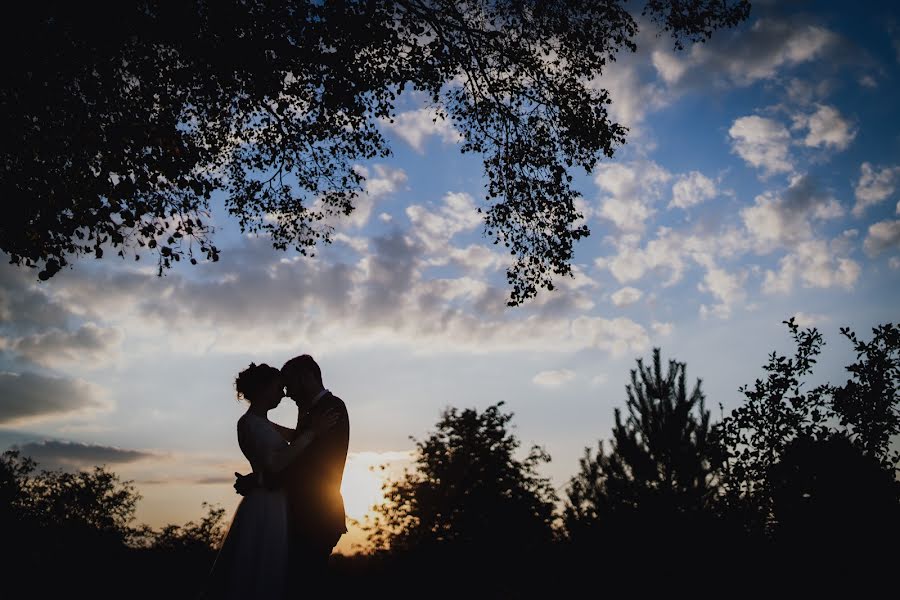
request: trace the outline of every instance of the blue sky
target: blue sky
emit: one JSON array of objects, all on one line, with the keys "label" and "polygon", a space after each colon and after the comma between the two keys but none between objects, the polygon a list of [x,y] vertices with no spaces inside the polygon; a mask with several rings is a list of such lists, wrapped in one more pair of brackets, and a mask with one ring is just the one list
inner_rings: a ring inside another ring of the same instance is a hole
[{"label": "blue sky", "polygon": [[[234,222],[213,206],[222,258],[218,263],[179,267],[160,279],[150,265],[86,260],[41,285],[26,271],[0,266],[0,446],[18,445],[48,466],[74,468],[103,463],[135,482],[143,496],[138,517],[154,526],[198,517],[203,499],[235,507],[231,472],[247,469],[236,445],[234,423],[245,408],[234,399],[233,377],[252,360],[277,365],[303,351],[318,357],[327,386],[347,401],[351,419],[351,454],[345,491],[355,517],[377,496],[378,479],[366,467],[385,461],[401,467],[413,446],[408,436],[425,436],[445,406],[482,407],[504,400],[524,444],[541,443],[554,459],[545,471],[560,489],[574,472],[584,448],[609,435],[614,407],[623,405],[628,370],[656,346],[668,357],[687,362],[689,378],[702,377],[709,407],[731,409],[741,400],[736,388],[758,377],[769,351],[791,349],[783,320],[791,316],[824,332],[827,344],[816,378],[840,381],[851,354],[837,329],[845,324],[865,335],[878,323],[896,321],[900,266],[900,19],[885,3],[755,2],[751,19],[736,30],[718,32],[711,42],[674,53],[669,40],[643,27],[636,54],[622,55],[596,84],[611,89],[613,117],[630,127],[628,143],[591,173],[574,173],[591,236],[576,246],[575,275],[522,308],[506,308],[505,256],[483,238],[477,212],[484,184],[478,156],[461,155],[450,123],[432,123],[429,110],[414,94],[404,97],[396,123],[383,128],[395,154],[389,159],[359,166],[368,176],[368,192],[349,219],[336,223],[335,242],[310,259],[272,250],[267,240],[241,236]],[[287,425],[295,418],[287,401],[272,416]]]}]

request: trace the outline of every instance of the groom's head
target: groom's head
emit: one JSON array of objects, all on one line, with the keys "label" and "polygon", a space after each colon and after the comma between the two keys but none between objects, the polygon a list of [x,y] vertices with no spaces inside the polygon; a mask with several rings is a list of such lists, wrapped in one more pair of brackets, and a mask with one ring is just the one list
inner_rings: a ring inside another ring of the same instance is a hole
[{"label": "groom's head", "polygon": [[321,371],[318,365],[310,355],[305,354],[290,359],[282,366],[281,373],[286,387],[287,395],[298,403],[309,400],[324,388]]}]

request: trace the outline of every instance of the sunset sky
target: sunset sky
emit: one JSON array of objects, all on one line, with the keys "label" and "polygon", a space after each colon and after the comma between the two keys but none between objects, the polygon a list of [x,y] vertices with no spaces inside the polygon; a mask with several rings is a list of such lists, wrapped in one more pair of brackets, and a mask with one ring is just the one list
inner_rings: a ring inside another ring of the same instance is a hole
[{"label": "sunset sky", "polygon": [[[628,143],[591,173],[574,172],[591,236],[576,245],[575,274],[524,307],[506,308],[505,255],[485,239],[476,209],[485,193],[479,156],[459,154],[458,133],[446,122],[435,123],[422,97],[404,96],[397,120],[382,127],[395,153],[390,159],[357,166],[367,177],[367,192],[349,218],[335,223],[335,241],[312,258],[276,251],[265,238],[245,237],[216,201],[213,210],[221,261],[179,266],[160,279],[153,261],[81,260],[43,284],[28,269],[0,265],[0,450],[16,445],[46,468],[83,468],[102,463],[134,483],[142,495],[137,518],[154,526],[199,518],[203,500],[221,504],[231,513],[236,505],[232,472],[249,470],[236,444],[235,423],[247,406],[235,400],[234,376],[252,361],[279,365],[295,354],[310,353],[320,362],[326,386],[346,401],[352,427],[344,493],[350,517],[361,517],[378,496],[380,481],[367,467],[388,462],[397,470],[408,464],[413,437],[427,436],[445,406],[482,408],[504,400],[524,446],[541,443],[554,459],[544,471],[561,491],[585,449],[609,435],[614,407],[623,406],[629,368],[660,346],[664,357],[686,361],[690,379],[700,377],[714,415],[739,403],[738,387],[760,377],[768,352],[791,350],[784,318],[821,328],[827,344],[817,378],[839,382],[852,355],[837,329],[847,324],[868,339],[872,326],[899,319],[900,261],[900,16],[883,2],[797,2],[755,2],[750,21],[678,53],[648,25],[642,28],[636,54],[621,55],[598,83],[612,91],[612,116],[630,128]],[[288,426],[296,419],[292,402],[284,401],[271,417]],[[349,552],[359,532],[344,539],[338,549]]]}]

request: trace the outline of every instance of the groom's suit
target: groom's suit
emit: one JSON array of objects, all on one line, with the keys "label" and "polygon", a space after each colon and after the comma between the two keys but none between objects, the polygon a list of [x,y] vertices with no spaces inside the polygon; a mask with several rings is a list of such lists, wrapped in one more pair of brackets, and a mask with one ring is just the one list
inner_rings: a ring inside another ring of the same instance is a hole
[{"label": "groom's suit", "polygon": [[287,493],[293,559],[292,569],[303,570],[305,580],[307,575],[312,576],[325,570],[328,557],[341,535],[347,531],[344,504],[340,489],[349,445],[349,419],[344,401],[327,391],[311,409],[310,416],[332,410],[338,414],[338,420],[335,425],[318,436],[302,454],[281,473],[281,486]]}]

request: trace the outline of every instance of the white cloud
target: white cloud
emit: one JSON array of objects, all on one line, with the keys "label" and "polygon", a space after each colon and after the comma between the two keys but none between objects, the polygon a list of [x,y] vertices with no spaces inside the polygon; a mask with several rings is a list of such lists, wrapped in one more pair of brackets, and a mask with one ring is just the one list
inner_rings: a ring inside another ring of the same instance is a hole
[{"label": "white cloud", "polygon": [[878,255],[887,250],[900,247],[900,220],[886,220],[870,225],[864,244],[864,248],[867,254],[873,257]]},{"label": "white cloud", "polygon": [[861,86],[868,88],[873,89],[877,88],[878,84],[876,80],[870,75],[865,75],[859,78],[859,82]]},{"label": "white cloud", "polygon": [[648,113],[663,108],[673,97],[658,80],[654,71],[650,64],[656,49],[668,46],[670,41],[663,36],[655,36],[653,25],[641,23],[636,38],[637,52],[618,53],[615,61],[605,65],[601,76],[586,83],[591,89],[608,89],[611,102],[607,107],[611,120],[629,128],[629,137],[632,142],[643,135],[641,127]]},{"label": "white cloud", "polygon": [[438,136],[445,143],[456,143],[462,140],[462,137],[449,120],[440,117],[435,109],[431,108],[420,109],[401,113],[396,116],[392,124],[386,118],[381,121],[384,126],[394,131],[415,150],[420,154],[424,154],[426,139],[431,136]]},{"label": "white cloud", "polygon": [[674,185],[672,190],[673,194],[673,198],[669,205],[685,209],[698,204],[715,197],[717,193],[715,182],[697,171],[692,171],[688,174],[679,176],[678,180]]},{"label": "white cloud", "polygon": [[532,378],[532,382],[541,386],[558,386],[568,382],[574,379],[576,375],[575,372],[569,369],[561,369],[559,370],[551,370],[543,371],[537,374]]},{"label": "white cloud", "polygon": [[743,286],[746,279],[746,273],[737,274],[729,273],[723,269],[712,266],[707,269],[703,281],[697,285],[700,291],[710,293],[720,302],[712,307],[701,305],[701,316],[712,314],[721,318],[727,318],[731,313],[734,305],[743,301],[746,296]]},{"label": "white cloud", "polygon": [[436,210],[432,210],[420,205],[411,205],[407,207],[406,213],[411,222],[413,233],[429,251],[434,252],[443,251],[448,246],[449,242],[456,234],[474,229],[482,223],[481,217],[477,211],[474,201],[470,195],[466,193],[449,192],[444,197],[441,206]]},{"label": "white cloud", "polygon": [[847,120],[845,120],[836,108],[826,105],[818,105],[816,112],[809,115],[798,115],[794,117],[794,127],[800,129],[807,129],[808,133],[802,142],[808,147],[823,147],[844,150],[856,136],[856,131]]},{"label": "white cloud", "polygon": [[900,257],[891,257],[889,260],[889,267],[894,270],[900,270]]},{"label": "white cloud", "polygon": [[861,268],[857,262],[849,258],[835,255],[827,243],[823,240],[814,239],[802,242],[780,260],[778,271],[767,270],[763,286],[764,293],[790,293],[793,289],[795,281],[799,279],[807,288],[823,288],[840,287],[846,289],[850,289],[860,276]]},{"label": "white cloud", "polygon": [[666,227],[660,227],[655,238],[651,240],[642,248],[638,245],[639,239],[636,235],[624,235],[617,242],[617,252],[614,256],[595,259],[595,265],[599,268],[608,269],[621,284],[641,279],[648,271],[662,277],[662,285],[667,288],[681,280],[688,266],[687,259],[706,268],[714,267],[717,258],[729,258],[737,256],[746,251],[749,245],[746,235],[741,231],[731,227],[707,232],[700,230],[694,233],[679,232]]},{"label": "white cloud", "polygon": [[615,356],[620,356],[628,352],[638,352],[646,349],[649,343],[649,338],[646,331],[643,327],[629,319],[619,318],[610,320],[599,317],[582,316],[573,320],[571,326],[573,337],[584,347],[596,348],[608,351]]},{"label": "white cloud", "polygon": [[816,314],[813,313],[797,312],[794,316],[796,324],[801,327],[807,328],[819,325],[830,320],[826,315]]},{"label": "white cloud", "polygon": [[601,386],[605,384],[609,381],[609,377],[606,373],[602,373],[592,377],[589,384],[593,387],[597,387]]},{"label": "white cloud", "polygon": [[729,130],[729,134],[732,140],[732,149],[736,153],[751,166],[762,169],[765,176],[780,173],[788,173],[794,170],[788,152],[790,141],[790,134],[783,124],[773,120],[753,115],[736,119]]},{"label": "white cloud", "polygon": [[[508,289],[485,281],[475,266],[469,269],[460,261],[454,263],[463,273],[450,269],[442,280],[430,276],[432,254],[417,236],[402,231],[370,239],[370,253],[349,264],[329,259],[323,254],[312,260],[273,253],[266,239],[243,239],[244,246],[230,250],[229,260],[201,265],[190,271],[190,279],[176,272],[161,280],[152,273],[74,270],[63,273],[52,289],[55,298],[64,305],[88,307],[127,331],[134,343],[181,354],[246,352],[247,347],[271,354],[291,351],[313,343],[321,352],[373,346],[411,348],[420,353],[459,351],[479,353],[536,351],[569,352],[592,348],[614,353],[644,349],[649,339],[643,326],[628,319],[611,319],[584,312],[591,309],[594,282],[580,275],[559,291],[511,312],[505,305]],[[453,249],[473,257],[478,255],[465,247]],[[106,299],[107,290],[115,290],[113,302]],[[454,224],[456,216],[442,216]]]},{"label": "white cloud", "polygon": [[397,191],[401,186],[407,182],[407,174],[403,169],[390,167],[376,163],[371,169],[358,165],[354,168],[363,175],[366,179],[363,193],[356,200],[354,211],[347,217],[342,216],[336,220],[336,226],[348,225],[356,228],[360,228],[367,224],[370,218],[375,202]]},{"label": "white cloud", "polygon": [[614,305],[618,307],[624,307],[629,306],[637,302],[642,296],[642,292],[636,288],[630,287],[624,287],[611,295],[611,299]]},{"label": "white cloud", "polygon": [[761,80],[772,79],[781,71],[820,58],[837,45],[838,37],[828,30],[815,25],[766,18],[762,18],[755,21],[749,30],[739,31],[732,33],[722,31],[711,42],[694,44],[686,54],[677,54],[669,50],[658,50],[653,53],[653,64],[662,79],[669,85],[701,85],[711,80],[737,86],[747,86]]},{"label": "white cloud", "polygon": [[[864,161],[861,166],[861,172],[860,177],[855,187],[855,193],[856,203],[853,209],[853,214],[858,217],[862,215],[866,208],[884,200],[894,193],[900,173],[900,166],[878,168]],[[900,213],[900,203],[898,203],[898,213]]]},{"label": "white cloud", "polygon": [[651,323],[651,327],[657,335],[665,337],[670,336],[674,329],[674,324],[670,322],[657,322],[655,321]]},{"label": "white cloud", "polygon": [[671,177],[667,171],[652,161],[626,163],[600,163],[595,170],[594,181],[604,194],[598,215],[612,221],[620,230],[628,232],[638,232],[643,230],[645,221],[655,212],[652,207],[662,196],[663,186]]},{"label": "white cloud", "polygon": [[812,222],[828,220],[842,216],[844,212],[840,204],[832,197],[822,193],[811,177],[805,175],[794,177],[785,191],[779,193],[766,192],[756,197],[753,206],[742,209],[740,214],[746,228],[756,242],[758,250],[764,252],[781,245],[788,245],[813,237]]}]

